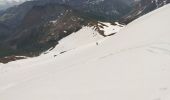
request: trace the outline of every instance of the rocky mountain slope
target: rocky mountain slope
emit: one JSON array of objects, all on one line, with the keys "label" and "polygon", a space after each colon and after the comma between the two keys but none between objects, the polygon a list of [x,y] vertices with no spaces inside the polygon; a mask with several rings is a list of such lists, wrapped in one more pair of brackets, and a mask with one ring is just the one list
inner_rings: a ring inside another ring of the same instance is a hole
[{"label": "rocky mountain slope", "polygon": [[124,23],[128,23],[139,17],[148,13],[151,11],[152,11],[169,3],[170,3],[170,0],[138,0],[140,1],[136,1],[133,5],[133,7],[132,11],[131,11],[126,15],[122,18],[119,20]]},{"label": "rocky mountain slope", "polygon": [[[98,2],[97,4],[91,4],[91,2],[83,1],[79,2],[71,1],[69,3],[65,1],[55,0],[38,0],[34,1],[29,1],[22,4],[21,5],[10,8],[0,14],[0,48],[2,52],[0,56],[3,57],[13,54],[25,55],[29,55],[34,56],[56,45],[59,40],[68,35],[78,30],[83,26],[87,26],[88,24],[97,26],[96,25],[99,19],[93,16],[92,13],[99,11],[100,10],[89,11],[94,9],[92,8],[87,9],[89,6],[89,4],[94,6],[90,6],[92,7],[97,6],[95,7],[99,8],[104,10],[99,14],[102,16],[107,16],[103,14],[107,10],[112,9],[116,9],[124,11],[125,8],[122,8],[114,5],[117,4],[128,5],[128,4],[121,2],[113,0],[114,4],[110,7],[114,7],[116,8],[103,9],[109,6],[109,2],[102,1],[102,3]],[[104,8],[100,7],[100,6],[103,2],[104,4]],[[130,6],[126,6],[124,7],[128,7]]]},{"label": "rocky mountain slope", "polygon": [[[121,17],[131,10],[131,3],[133,3],[132,0],[80,0],[82,1],[78,0],[68,0],[68,1],[66,0],[66,1],[62,3],[69,5],[74,8],[82,11],[85,13],[86,13],[92,17],[99,20],[107,21],[111,21],[119,19]],[[52,2],[57,1],[59,0],[52,0]],[[46,1],[51,1],[49,0],[48,0]]]},{"label": "rocky mountain slope", "polygon": [[[24,51],[25,52],[40,52],[41,50],[45,50],[53,46],[55,46],[60,39],[80,29],[82,26],[87,24],[87,19],[84,19],[78,12],[73,10],[67,6],[59,4],[51,4],[39,5],[39,3],[35,3],[33,6],[31,1],[29,6],[27,3],[27,7],[23,5],[22,5],[18,8],[18,7],[13,9],[21,9],[15,13],[16,12],[12,13],[15,15],[10,16],[6,16],[6,14],[12,14],[10,13],[3,13],[5,14],[1,16],[2,23],[1,28],[1,33],[3,32],[5,33],[1,35],[1,39],[2,38],[6,37],[6,39],[2,39],[1,42],[1,46],[2,48],[6,46],[5,51],[9,49],[9,50],[14,51],[16,50],[21,53]],[[26,7],[27,11],[26,13],[24,8],[24,10],[21,8]],[[10,35],[6,34],[5,34],[6,30],[7,32],[8,30]],[[13,10],[9,9],[10,11],[8,12],[13,12]],[[8,36],[4,36],[4,35],[9,35]]]}]

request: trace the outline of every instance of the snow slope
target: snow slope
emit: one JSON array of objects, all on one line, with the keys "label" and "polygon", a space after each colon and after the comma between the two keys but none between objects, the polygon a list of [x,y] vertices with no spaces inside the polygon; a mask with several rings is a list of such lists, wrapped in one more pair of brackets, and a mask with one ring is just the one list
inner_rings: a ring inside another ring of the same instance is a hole
[{"label": "snow slope", "polygon": [[56,53],[56,52],[60,53],[61,52],[68,51],[79,47],[83,45],[87,45],[88,44],[99,40],[105,37],[103,37],[103,36],[99,34],[96,30],[93,29],[93,27],[89,27],[85,26],[77,32],[73,33],[60,41],[59,42],[59,43],[52,51]]},{"label": "snow slope", "polygon": [[[83,28],[78,31],[73,33],[60,41],[59,42],[59,43],[52,51],[53,52],[56,54],[56,53],[60,54],[58,53],[69,51],[82,46],[87,45],[91,43],[97,43],[95,42],[104,38],[105,37],[101,35],[98,31],[95,26],[84,26]],[[111,23],[103,22],[98,22],[99,30],[103,31],[105,36],[112,35],[110,34],[116,33],[123,29],[125,26],[118,23],[115,24],[117,25],[112,25]],[[45,54],[50,52],[51,54],[51,51],[52,50],[48,50]]]},{"label": "snow slope", "polygon": [[52,53],[40,56],[40,57],[17,61],[5,65],[1,64],[0,67],[0,100],[170,100],[170,31],[170,5],[167,5],[138,19],[131,23],[120,32],[113,36],[99,40],[97,41],[98,45],[94,42],[83,45],[85,46],[78,47],[54,57]]}]

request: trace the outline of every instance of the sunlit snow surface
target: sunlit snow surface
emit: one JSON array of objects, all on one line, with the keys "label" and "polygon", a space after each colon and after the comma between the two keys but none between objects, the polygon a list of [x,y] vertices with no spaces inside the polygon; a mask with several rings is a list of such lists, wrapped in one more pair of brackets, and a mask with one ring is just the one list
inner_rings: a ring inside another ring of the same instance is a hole
[{"label": "sunlit snow surface", "polygon": [[[96,45],[96,42],[90,42],[74,48],[58,55],[54,57],[56,48],[51,51],[50,53],[41,55],[40,57],[27,59],[14,62],[4,65],[0,64],[0,100],[170,100],[170,27],[170,5],[167,5],[136,20],[128,25],[120,32],[110,37],[98,39]],[[77,36],[72,36],[75,37],[69,39],[76,42],[73,38],[80,38]]]}]

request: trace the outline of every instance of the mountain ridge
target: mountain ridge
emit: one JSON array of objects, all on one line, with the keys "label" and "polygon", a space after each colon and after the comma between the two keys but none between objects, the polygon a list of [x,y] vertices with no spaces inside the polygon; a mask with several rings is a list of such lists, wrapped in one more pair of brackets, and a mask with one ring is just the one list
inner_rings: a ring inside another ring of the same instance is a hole
[{"label": "mountain ridge", "polygon": [[[33,1],[29,1],[25,2],[20,5],[10,8],[0,13],[0,49],[2,52],[0,55],[1,58],[8,56],[20,55],[31,56],[36,56],[47,50],[52,47],[55,47],[58,43],[58,41],[67,36],[79,30],[84,26],[90,25],[98,26],[99,21],[109,22],[115,25],[115,21],[128,24],[135,19],[155,9],[164,5],[165,0],[151,1],[142,0],[138,1],[129,0],[125,2],[124,0],[100,0],[102,1],[91,0],[90,2],[86,2],[89,0],[82,0],[84,1],[76,0],[72,1],[54,0],[37,0]],[[98,31],[104,36],[101,30]],[[69,11],[66,15],[65,12],[68,10]],[[169,0],[165,1],[169,4]]]}]

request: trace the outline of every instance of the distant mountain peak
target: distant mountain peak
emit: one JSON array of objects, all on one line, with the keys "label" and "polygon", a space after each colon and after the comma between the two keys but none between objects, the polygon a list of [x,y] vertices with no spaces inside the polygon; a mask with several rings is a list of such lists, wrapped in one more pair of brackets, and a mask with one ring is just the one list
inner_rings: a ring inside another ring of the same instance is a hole
[{"label": "distant mountain peak", "polygon": [[0,10],[6,9],[15,5],[21,4],[22,3],[26,1],[30,1],[28,0],[0,0]]}]

